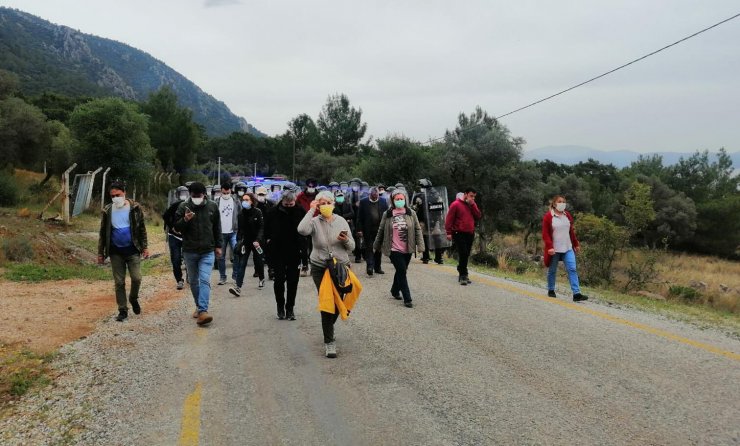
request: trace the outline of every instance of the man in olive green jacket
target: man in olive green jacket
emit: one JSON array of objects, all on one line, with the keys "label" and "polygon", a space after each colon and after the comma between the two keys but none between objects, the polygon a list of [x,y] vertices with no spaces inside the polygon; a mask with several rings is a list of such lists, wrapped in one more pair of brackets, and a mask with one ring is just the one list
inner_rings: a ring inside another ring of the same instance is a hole
[{"label": "man in olive green jacket", "polygon": [[141,314],[141,309],[138,297],[142,277],[140,269],[141,257],[149,257],[147,234],[142,210],[138,203],[126,198],[125,185],[119,182],[113,182],[108,190],[113,202],[105,207],[102,213],[99,235],[98,252],[97,262],[103,265],[105,258],[110,257],[115,287],[116,299],[119,311],[116,320],[120,322],[126,319],[128,315],[128,306],[126,298],[125,282],[126,270],[128,268],[131,280],[131,288],[129,296],[129,301],[135,314]]},{"label": "man in olive green jacket", "polygon": [[209,323],[214,319],[208,313],[210,290],[210,279],[216,257],[220,257],[221,253],[220,243],[221,233],[220,212],[217,204],[205,198],[206,188],[202,183],[194,182],[189,186],[190,198],[178,207],[175,218],[175,229],[182,234],[183,242],[183,254],[188,274],[189,283],[196,307],[193,317],[197,319],[197,324],[202,326]]}]

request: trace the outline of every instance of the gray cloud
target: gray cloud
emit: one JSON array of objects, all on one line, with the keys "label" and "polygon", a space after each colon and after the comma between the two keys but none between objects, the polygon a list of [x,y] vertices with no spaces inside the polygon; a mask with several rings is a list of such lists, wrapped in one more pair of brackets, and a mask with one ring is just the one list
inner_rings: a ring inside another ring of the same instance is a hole
[{"label": "gray cloud", "polygon": [[[493,115],[500,115],[593,77],[737,13],[737,0],[714,0],[706,5],[692,0],[601,0],[597,2],[522,0],[469,0],[463,3],[440,0],[373,1],[285,0],[278,2],[248,2],[233,0],[97,0],[66,0],[63,6],[56,0],[0,0],[5,4],[82,31],[125,42],[164,61],[269,135],[284,133],[288,121],[302,112],[316,118],[329,93],[346,93],[354,106],[361,107],[369,132],[377,138],[398,132],[420,140],[439,137],[456,125],[458,112],[470,113],[479,105]],[[514,135],[526,138],[529,149],[550,145],[582,145],[604,150],[673,151],[726,148],[730,151],[740,150],[740,83],[736,80],[740,69],[740,18],[597,81],[501,120]]]},{"label": "gray cloud", "polygon": [[231,5],[240,4],[242,2],[239,0],[206,0],[204,4],[206,8],[216,7],[227,6]]}]

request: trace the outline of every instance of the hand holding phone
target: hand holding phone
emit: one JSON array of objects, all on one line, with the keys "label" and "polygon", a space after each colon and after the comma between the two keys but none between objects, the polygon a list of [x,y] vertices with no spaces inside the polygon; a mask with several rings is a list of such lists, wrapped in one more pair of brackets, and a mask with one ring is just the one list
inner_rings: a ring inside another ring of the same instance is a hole
[{"label": "hand holding phone", "polygon": [[343,230],[339,232],[338,240],[343,241],[349,240],[348,239],[348,232],[347,230]]},{"label": "hand holding phone", "polygon": [[185,209],[186,211],[184,215],[184,219],[186,222],[191,220],[195,215],[193,211],[186,206]]}]

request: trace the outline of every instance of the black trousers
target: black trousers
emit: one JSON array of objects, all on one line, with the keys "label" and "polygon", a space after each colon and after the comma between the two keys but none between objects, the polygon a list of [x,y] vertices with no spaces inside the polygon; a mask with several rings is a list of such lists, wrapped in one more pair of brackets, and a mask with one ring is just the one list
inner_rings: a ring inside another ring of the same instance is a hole
[{"label": "black trousers", "polygon": [[[278,313],[284,311],[287,313],[292,313],[294,309],[299,279],[299,265],[300,261],[286,262],[281,259],[272,259],[272,264],[275,274],[275,280],[273,286]],[[287,296],[286,293],[286,284],[287,286]]]},{"label": "black trousers", "polygon": [[365,242],[366,246],[364,250],[364,254],[367,265],[367,270],[371,270],[378,271],[382,270],[381,264],[382,258],[382,254],[380,251],[374,252],[373,249],[373,243],[375,239],[377,234],[367,234],[368,237]]},{"label": "black trousers", "polygon": [[[324,343],[334,342],[334,325],[339,316],[339,311],[335,304],[335,310],[334,314],[321,311],[321,320],[324,339]],[[311,263],[311,275],[316,287],[317,293],[326,270],[326,266],[319,266]]]},{"label": "black trousers", "polygon": [[[434,261],[438,263],[442,262],[445,248],[434,248]],[[430,261],[430,252],[428,242],[425,238],[425,249],[422,256],[422,261]]]},{"label": "black trousers", "polygon": [[391,289],[391,294],[394,296],[401,294],[405,303],[408,303],[412,301],[408,284],[407,273],[408,266],[412,255],[409,253],[402,253],[394,251],[391,251],[390,255],[390,259],[395,268],[394,280]]},{"label": "black trousers", "polygon": [[456,244],[459,260],[457,269],[460,276],[468,276],[468,262],[471,251],[474,238],[474,234],[472,233],[455,232],[453,235],[453,242]]}]

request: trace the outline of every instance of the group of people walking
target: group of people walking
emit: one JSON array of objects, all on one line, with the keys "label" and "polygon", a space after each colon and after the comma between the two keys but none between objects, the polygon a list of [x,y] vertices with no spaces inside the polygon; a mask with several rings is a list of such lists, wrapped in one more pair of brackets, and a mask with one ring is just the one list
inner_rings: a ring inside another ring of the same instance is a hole
[{"label": "group of people walking", "polygon": [[[364,241],[360,255],[365,258],[367,277],[384,273],[381,264],[383,256],[389,257],[395,271],[389,294],[408,308],[414,308],[407,275],[412,255],[425,252],[425,239],[417,213],[409,204],[409,198],[403,189],[394,190],[388,202],[381,198],[378,188],[371,188],[367,197],[357,201],[355,207],[342,190],[316,192],[315,183],[307,182],[306,190],[297,195],[291,190],[283,191],[279,202],[273,205],[259,197],[259,188],[253,193],[231,194],[231,186],[223,185],[220,197],[213,201],[206,198],[206,187],[201,183],[195,182],[177,189],[178,199],[163,214],[175,281],[179,290],[185,287],[181,265],[183,261],[195,306],[194,317],[198,325],[208,325],[214,318],[208,313],[211,287],[210,277],[215,265],[219,272],[218,286],[227,284],[226,265],[227,248],[233,253],[231,295],[241,296],[248,260],[252,256],[259,290],[265,286],[264,262],[268,263],[279,320],[295,320],[295,304],[300,273],[309,271],[317,290],[326,357],[337,357],[333,325],[339,317],[346,318],[351,311],[363,287],[351,267],[352,257],[357,261],[358,238]],[[141,281],[140,259],[148,257],[147,235],[141,206],[125,197],[125,184],[113,183],[109,189],[112,203],[105,207],[101,219],[98,263],[110,256],[119,311],[116,320],[122,321],[128,317],[128,302],[136,315],[142,311],[137,298]],[[565,262],[575,302],[588,299],[580,291],[574,256],[580,247],[573,228],[573,218],[565,209],[565,198],[557,195],[543,218],[543,239],[545,246],[545,263],[548,267],[548,296],[555,297],[555,280],[558,262]],[[468,272],[468,262],[474,238],[475,223],[482,217],[475,200],[477,192],[469,187],[450,205],[444,224],[447,239],[453,241],[458,253],[458,284],[466,286],[471,283]],[[125,276],[127,268],[131,277],[131,290],[126,301]]]}]

